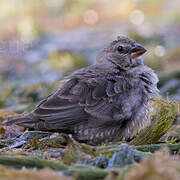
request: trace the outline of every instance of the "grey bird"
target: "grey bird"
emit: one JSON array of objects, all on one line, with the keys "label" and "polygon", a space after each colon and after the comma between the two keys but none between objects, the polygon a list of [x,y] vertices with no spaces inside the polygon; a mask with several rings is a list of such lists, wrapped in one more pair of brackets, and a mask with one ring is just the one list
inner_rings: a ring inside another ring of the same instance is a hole
[{"label": "grey bird", "polygon": [[62,132],[71,134],[76,140],[90,144],[95,145],[107,142],[125,140],[133,137],[141,129],[150,123],[151,105],[151,98],[158,96],[159,92],[157,88],[157,84],[158,80],[157,76],[152,69],[144,65],[140,56],[146,52],[145,48],[132,39],[124,36],[118,36],[117,40],[112,42],[98,54],[94,64],[76,71],[64,79],[64,84],[58,89],[39,103],[33,111],[23,117],[6,122],[6,125],[16,124],[24,127],[36,129],[36,130]]}]

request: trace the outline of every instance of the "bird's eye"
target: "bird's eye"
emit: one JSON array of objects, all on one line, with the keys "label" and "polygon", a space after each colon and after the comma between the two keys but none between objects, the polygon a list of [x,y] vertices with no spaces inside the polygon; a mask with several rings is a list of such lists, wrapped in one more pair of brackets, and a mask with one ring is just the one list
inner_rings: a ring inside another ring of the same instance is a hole
[{"label": "bird's eye", "polygon": [[123,51],[123,47],[122,46],[118,46],[117,49],[120,53],[121,52]]}]

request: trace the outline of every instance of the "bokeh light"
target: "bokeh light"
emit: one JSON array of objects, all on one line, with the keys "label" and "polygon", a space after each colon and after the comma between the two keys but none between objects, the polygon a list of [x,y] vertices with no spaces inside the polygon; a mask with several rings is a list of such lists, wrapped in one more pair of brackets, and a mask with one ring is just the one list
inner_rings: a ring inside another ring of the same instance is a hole
[{"label": "bokeh light", "polygon": [[130,19],[131,23],[137,25],[141,25],[144,21],[144,13],[140,10],[133,10],[130,14]]},{"label": "bokeh light", "polygon": [[165,48],[163,46],[159,45],[155,47],[154,51],[156,56],[157,56],[161,57],[165,55]]},{"label": "bokeh light", "polygon": [[98,14],[95,10],[92,9],[90,10],[85,11],[84,15],[83,16],[84,22],[89,25],[93,25],[97,23],[99,19],[99,15]]}]

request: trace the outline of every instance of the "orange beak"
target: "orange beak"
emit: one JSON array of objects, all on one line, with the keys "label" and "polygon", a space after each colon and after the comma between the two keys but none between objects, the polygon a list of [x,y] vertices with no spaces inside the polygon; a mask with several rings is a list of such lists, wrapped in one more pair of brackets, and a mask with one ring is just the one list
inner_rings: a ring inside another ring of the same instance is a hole
[{"label": "orange beak", "polygon": [[131,58],[133,59],[140,56],[146,52],[147,51],[144,47],[137,43],[135,43],[135,47],[132,49]]}]

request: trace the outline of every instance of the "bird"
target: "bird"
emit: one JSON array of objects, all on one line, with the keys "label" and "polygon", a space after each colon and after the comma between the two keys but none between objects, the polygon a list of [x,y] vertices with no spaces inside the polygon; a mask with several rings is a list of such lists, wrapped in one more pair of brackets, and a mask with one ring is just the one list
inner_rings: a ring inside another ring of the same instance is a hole
[{"label": "bird", "polygon": [[140,130],[151,122],[150,117],[152,111],[151,104],[151,99],[159,95],[159,91],[157,87],[158,77],[154,71],[143,63],[142,56],[147,50],[143,46],[127,36],[119,35],[116,39],[100,51],[96,57],[94,64],[88,66],[75,71],[63,79],[63,84],[44,99],[40,101],[32,111],[24,116],[19,118],[7,121],[4,125],[10,125],[15,124],[27,128],[44,131],[60,132],[62,133],[71,134],[74,139],[80,142],[92,145],[97,145],[110,142],[115,142],[129,139],[134,137]]}]

